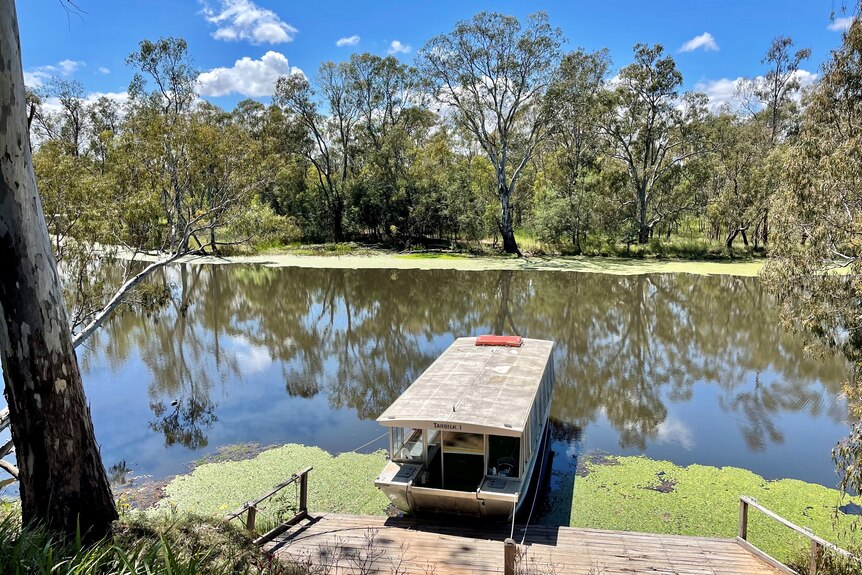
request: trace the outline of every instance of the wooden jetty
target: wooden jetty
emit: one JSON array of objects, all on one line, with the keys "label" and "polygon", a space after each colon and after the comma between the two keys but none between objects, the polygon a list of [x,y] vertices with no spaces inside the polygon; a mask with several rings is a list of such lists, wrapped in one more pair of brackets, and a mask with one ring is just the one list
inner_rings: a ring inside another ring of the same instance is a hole
[{"label": "wooden jetty", "polygon": [[[738,535],[734,539],[655,534],[537,525],[508,525],[480,522],[466,518],[444,521],[334,514],[311,514],[307,508],[308,477],[311,467],[293,475],[266,494],[226,516],[227,520],[242,520],[249,531],[258,535],[256,542],[269,554],[282,562],[299,564],[315,575],[491,575],[611,575],[634,574],[671,575],[797,575],[794,571],[748,542],[749,514],[754,511],[809,539],[811,549],[807,575],[818,575],[823,553],[856,561],[860,559],[781,517],[746,496],[740,496]],[[283,496],[291,484],[297,486],[293,517],[264,534],[258,534],[256,523],[258,512],[276,497]]]},{"label": "wooden jetty", "polygon": [[[512,534],[506,525],[491,526],[472,523],[417,522],[411,519],[324,514],[306,518],[266,544],[264,548],[281,560],[314,566],[330,573],[368,573],[412,575],[484,575],[505,573],[504,542]],[[611,575],[636,573],[690,575],[774,575],[782,572],[747,550],[734,539],[705,538],[530,525],[522,546],[517,546],[514,573],[560,575]],[[514,539],[520,542],[523,535],[523,526],[515,526]]]}]

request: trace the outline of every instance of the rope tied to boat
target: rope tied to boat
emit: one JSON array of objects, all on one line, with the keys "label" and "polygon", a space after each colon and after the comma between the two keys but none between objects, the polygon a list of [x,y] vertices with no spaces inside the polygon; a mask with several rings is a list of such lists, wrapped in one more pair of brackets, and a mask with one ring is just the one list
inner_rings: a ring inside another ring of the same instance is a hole
[{"label": "rope tied to boat", "polygon": [[[535,507],[539,492],[542,486],[537,483],[529,514],[523,530],[523,535],[519,545],[524,545],[528,529]],[[549,444],[543,451],[539,470],[543,469],[544,463],[547,453],[551,448]],[[513,531],[514,529],[514,511],[513,513]],[[541,470],[540,472],[540,478],[541,476]]]},{"label": "rope tied to boat", "polygon": [[366,443],[346,453],[354,453],[370,445],[388,435],[389,431],[388,430]]}]

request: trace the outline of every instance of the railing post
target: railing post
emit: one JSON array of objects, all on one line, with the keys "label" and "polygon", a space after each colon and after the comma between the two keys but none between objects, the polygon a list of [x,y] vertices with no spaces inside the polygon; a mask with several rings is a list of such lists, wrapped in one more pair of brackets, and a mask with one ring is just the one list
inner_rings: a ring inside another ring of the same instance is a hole
[{"label": "railing post", "polygon": [[252,506],[247,509],[246,529],[249,531],[254,532],[255,528],[256,514],[256,508]]},{"label": "railing post", "polygon": [[510,538],[507,538],[504,543],[504,575],[515,575],[516,544],[514,540]]},{"label": "railing post", "polygon": [[816,575],[818,571],[819,545],[816,540],[812,539],[811,542],[811,554],[809,568],[809,575]]},{"label": "railing post", "polygon": [[299,511],[300,514],[307,514],[307,498],[308,476],[308,472],[306,471],[302,473],[300,481],[300,488]]},{"label": "railing post", "polygon": [[743,540],[747,540],[748,507],[748,502],[742,497],[740,497],[739,519],[738,528],[738,537]]}]

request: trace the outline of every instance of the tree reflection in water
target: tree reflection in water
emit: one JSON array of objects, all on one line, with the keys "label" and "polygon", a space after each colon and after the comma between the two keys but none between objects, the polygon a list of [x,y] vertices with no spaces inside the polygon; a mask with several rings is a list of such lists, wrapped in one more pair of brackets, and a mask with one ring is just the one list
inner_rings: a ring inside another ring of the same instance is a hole
[{"label": "tree reflection in water", "polygon": [[749,450],[757,451],[785,441],[780,423],[785,414],[806,414],[841,421],[845,414],[838,396],[848,366],[838,358],[816,360],[805,357],[802,343],[775,324],[773,306],[753,278],[658,275],[619,276],[556,272],[284,269],[236,266],[176,266],[164,272],[173,289],[167,309],[150,320],[123,313],[95,339],[84,363],[120,365],[134,353],[148,366],[152,429],[164,434],[165,443],[195,448],[207,446],[207,435],[218,422],[216,396],[230,402],[230,393],[256,364],[277,367],[287,396],[298,398],[325,397],[332,409],[352,409],[360,419],[374,419],[457,336],[485,333],[509,333],[556,340],[557,383],[552,414],[558,427],[574,438],[601,419],[616,431],[620,447],[641,450],[671,429],[667,406],[695,401],[695,386],[704,384],[715,390],[714,411],[735,420]]}]

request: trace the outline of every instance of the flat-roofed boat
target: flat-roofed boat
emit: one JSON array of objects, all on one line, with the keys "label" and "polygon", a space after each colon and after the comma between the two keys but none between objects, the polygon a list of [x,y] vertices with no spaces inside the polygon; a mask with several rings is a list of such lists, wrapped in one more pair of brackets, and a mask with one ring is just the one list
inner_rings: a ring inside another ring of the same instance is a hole
[{"label": "flat-roofed boat", "polygon": [[377,421],[390,429],[389,460],[375,482],[397,509],[415,514],[426,512],[449,513],[503,519],[512,518],[525,502],[530,487],[544,463],[554,371],[552,357],[553,342],[512,336],[460,337],[384,411]]}]

